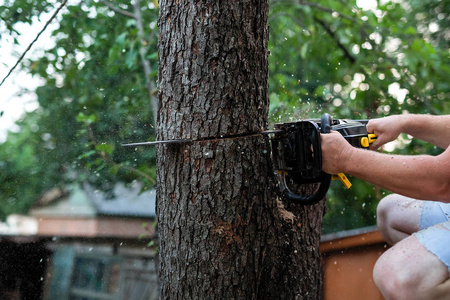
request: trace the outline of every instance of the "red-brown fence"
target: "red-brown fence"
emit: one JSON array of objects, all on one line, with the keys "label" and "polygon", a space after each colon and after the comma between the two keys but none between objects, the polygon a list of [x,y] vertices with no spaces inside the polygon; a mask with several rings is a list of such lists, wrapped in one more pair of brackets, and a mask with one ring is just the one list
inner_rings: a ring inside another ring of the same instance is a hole
[{"label": "red-brown fence", "polygon": [[373,281],[372,272],[376,261],[387,248],[387,244],[379,232],[375,228],[348,231],[346,233],[327,235],[323,237],[320,248],[322,256],[324,280],[324,300],[382,300],[384,299],[376,287]]}]

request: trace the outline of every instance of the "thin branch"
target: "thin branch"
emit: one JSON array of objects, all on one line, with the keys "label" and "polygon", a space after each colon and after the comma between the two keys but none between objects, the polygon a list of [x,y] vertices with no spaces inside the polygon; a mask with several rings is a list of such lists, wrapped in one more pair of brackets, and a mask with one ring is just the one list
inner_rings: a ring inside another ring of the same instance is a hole
[{"label": "thin branch", "polygon": [[325,22],[314,16],[314,20],[319,23],[322,27],[330,36],[336,43],[338,46],[343,52],[345,57],[349,59],[352,64],[353,64],[357,61],[356,60],[347,49],[339,40],[338,38],[333,31],[329,28]]},{"label": "thin branch", "polygon": [[337,11],[320,5],[316,3],[308,2],[304,2],[300,0],[299,3],[301,5],[306,6],[313,7],[326,12],[338,14],[337,15],[340,17],[351,21],[352,22],[358,22],[362,20],[359,20],[344,14]]},{"label": "thin branch", "polygon": [[2,86],[5,81],[11,74],[20,63],[31,48],[34,44],[39,38],[42,33],[46,30],[48,26],[53,20],[56,17],[60,10],[64,7],[68,0],[64,0],[62,3],[47,22],[46,23],[43,28],[37,35],[33,41],[29,44],[27,48],[22,54],[16,62],[14,66],[10,69],[8,73],[3,79],[0,83],[0,87]]},{"label": "thin branch", "polygon": [[145,173],[139,170],[132,167],[127,166],[122,164],[115,164],[117,165],[121,168],[122,168],[129,171],[136,173],[145,178],[150,182],[153,184],[156,184],[156,180],[151,177]]},{"label": "thin branch", "polygon": [[140,0],[135,0],[133,4],[134,13],[129,12],[116,7],[109,2],[105,0],[99,0],[99,2],[105,5],[114,11],[121,14],[132,18],[136,20],[136,24],[138,31],[138,37],[140,41],[139,53],[144,72],[147,87],[149,92],[149,96],[152,108],[153,116],[153,121],[156,125],[157,113],[157,100],[153,94],[154,90],[156,90],[156,86],[151,77],[151,66],[149,60],[145,58],[146,53],[145,48],[146,44],[147,44],[144,38],[144,31],[143,20],[141,12]]},{"label": "thin branch", "polygon": [[99,0],[99,2],[103,4],[115,12],[119,13],[120,14],[124,15],[128,17],[136,19],[136,16],[132,13],[121,9],[116,7],[112,4],[107,1],[103,0]]},{"label": "thin branch", "polygon": [[140,41],[139,51],[140,57],[144,72],[146,84],[148,89],[152,110],[153,116],[153,125],[157,126],[156,125],[158,106],[157,99],[153,93],[156,88],[156,83],[152,80],[151,75],[152,71],[151,67],[150,62],[146,57],[146,47],[147,43],[144,36],[145,36],[144,28],[143,24],[143,20],[141,12],[140,0],[135,0],[133,6],[134,10],[134,14],[136,18],[136,24],[138,31],[138,37]]}]

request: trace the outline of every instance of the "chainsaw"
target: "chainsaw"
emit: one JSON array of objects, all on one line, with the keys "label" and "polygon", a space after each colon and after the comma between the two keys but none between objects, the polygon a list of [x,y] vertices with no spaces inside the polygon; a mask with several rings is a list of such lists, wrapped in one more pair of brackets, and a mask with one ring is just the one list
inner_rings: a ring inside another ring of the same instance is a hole
[{"label": "chainsaw", "polygon": [[[276,124],[275,128],[281,130],[281,133],[276,134],[272,142],[272,151],[276,167],[278,171],[280,188],[284,200],[305,205],[315,204],[324,198],[329,188],[331,180],[340,180],[347,189],[351,187],[351,184],[347,177],[342,173],[331,175],[322,171],[322,160],[320,135],[329,133],[332,130],[338,131],[352,146],[360,148],[368,148],[370,144],[374,142],[376,138],[376,134],[369,134],[366,129],[367,120],[333,120],[329,114],[325,114],[319,119],[305,120],[293,122]],[[299,195],[291,191],[289,187],[289,183],[298,185],[311,183],[320,184],[314,193],[306,196]]]},{"label": "chainsaw", "polygon": [[[328,133],[332,130],[338,131],[352,146],[360,148],[368,148],[370,144],[374,142],[376,138],[375,134],[369,134],[366,129],[367,120],[351,120],[341,119],[333,120],[329,114],[325,113],[320,119],[312,119],[276,124],[274,130],[260,132],[228,135],[217,137],[206,137],[194,139],[182,139],[125,144],[121,146],[133,147],[140,146],[150,146],[158,144],[170,144],[193,143],[193,142],[254,136],[259,135],[272,135],[272,153],[279,180],[279,185],[283,201],[306,205],[312,205],[324,199],[332,180],[339,179],[346,188],[350,188],[351,184],[347,177],[342,173],[331,175],[322,171],[322,159],[320,135]],[[292,186],[304,184],[318,184],[316,191],[309,195],[305,196],[292,192]]]}]

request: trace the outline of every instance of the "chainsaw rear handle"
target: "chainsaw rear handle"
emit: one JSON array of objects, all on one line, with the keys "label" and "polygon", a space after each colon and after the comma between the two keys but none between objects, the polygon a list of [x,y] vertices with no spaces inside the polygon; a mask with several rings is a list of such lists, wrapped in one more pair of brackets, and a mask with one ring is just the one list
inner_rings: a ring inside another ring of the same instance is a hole
[{"label": "chainsaw rear handle", "polygon": [[[288,187],[286,183],[286,172],[280,170],[279,174],[280,178],[280,182],[283,198],[294,203],[305,205],[311,205],[315,204],[324,199],[327,193],[330,186],[331,180],[331,175],[325,172],[321,171],[321,178],[318,189],[316,192],[310,195],[304,196],[293,193]],[[321,125],[320,132],[323,134],[330,133],[332,124],[332,118],[328,113],[324,113],[321,118]],[[321,153],[320,142],[318,145],[318,149],[314,149],[318,152],[315,153]]]}]

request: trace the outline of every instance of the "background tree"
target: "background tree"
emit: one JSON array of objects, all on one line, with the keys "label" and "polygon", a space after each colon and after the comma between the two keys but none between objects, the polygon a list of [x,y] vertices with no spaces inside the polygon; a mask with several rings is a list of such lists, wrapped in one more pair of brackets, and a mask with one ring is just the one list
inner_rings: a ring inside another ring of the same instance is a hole
[{"label": "background tree", "polygon": [[[450,87],[448,79],[450,72],[448,64],[449,30],[448,26],[449,8],[445,1],[387,1],[370,10],[364,10],[355,6],[353,1],[316,1],[312,2],[298,1],[271,2],[269,51],[270,75],[270,120],[277,122],[293,119],[318,117],[325,111],[338,118],[365,119],[406,112],[415,113],[448,114],[450,110],[448,98]],[[332,183],[327,202],[328,209],[324,221],[324,232],[330,232],[375,224],[375,211],[377,202],[388,193],[355,178],[351,178],[353,185],[350,190],[345,190],[339,182]],[[440,150],[404,135],[396,145],[395,153],[409,154],[424,153],[438,154]]]},{"label": "background tree", "polygon": [[[12,174],[13,169],[4,167],[11,185],[2,184],[1,189],[5,188],[5,192],[0,193],[2,202],[11,203],[11,211],[26,212],[29,208],[44,191],[56,186],[64,187],[67,183],[87,181],[105,190],[110,190],[116,181],[130,182],[139,178],[149,189],[155,182],[155,149],[139,149],[135,156],[119,145],[126,141],[145,140],[155,135],[152,106],[149,100],[149,94],[155,98],[156,60],[156,20],[158,12],[156,4],[150,1],[141,6],[140,18],[135,15],[138,0],[132,6],[128,3],[118,3],[85,1],[80,4],[67,5],[59,17],[59,28],[53,32],[54,44],[41,58],[25,60],[24,65],[32,75],[45,79],[45,84],[36,89],[39,105],[37,110],[27,114],[18,124],[23,130],[16,134],[10,134],[9,140],[2,148],[10,147],[10,152],[21,148],[20,140],[30,148],[30,159],[22,162],[22,176],[27,178],[29,185],[23,185],[24,181]],[[0,12],[10,35],[16,37],[13,24],[18,21],[31,22],[33,16],[53,9],[53,4],[47,1],[45,6],[31,6],[22,1],[6,2]],[[19,163],[5,152],[4,161],[5,166]],[[144,32],[138,23],[145,19],[147,23]],[[20,18],[16,18],[16,11],[21,11]],[[28,134],[33,136],[27,142]],[[52,175],[39,176],[44,173]]]}]

